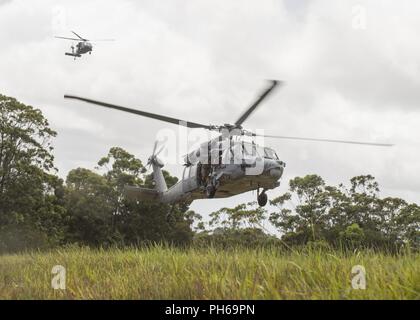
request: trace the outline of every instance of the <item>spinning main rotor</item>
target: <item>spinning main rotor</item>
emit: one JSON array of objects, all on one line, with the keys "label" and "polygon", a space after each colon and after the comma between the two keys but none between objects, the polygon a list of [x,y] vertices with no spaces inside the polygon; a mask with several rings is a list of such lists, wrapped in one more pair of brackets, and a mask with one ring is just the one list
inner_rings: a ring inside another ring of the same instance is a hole
[{"label": "spinning main rotor", "polygon": [[386,147],[394,146],[392,145],[394,144],[370,142],[353,141],[347,140],[325,139],[301,137],[289,136],[267,135],[259,135],[246,130],[242,128],[242,125],[265,99],[283,82],[275,80],[271,80],[269,85],[256,100],[238,119],[234,124],[214,125],[207,125],[194,122],[188,122],[184,120],[139,110],[103,102],[76,96],[70,95],[65,95],[64,98],[78,100],[108,108],[130,113],[145,117],[191,128],[200,128],[213,131],[223,132],[227,130],[235,135],[240,135],[259,136],[267,138],[283,139],[290,140],[311,141],[335,143],[353,144]]},{"label": "spinning main rotor", "polygon": [[57,38],[61,39],[77,41],[82,42],[89,42],[106,41],[114,41],[114,39],[104,39],[90,40],[82,37],[75,32],[73,31],[71,31],[73,34],[77,36],[77,38],[71,38],[67,37],[55,36],[55,38]]}]

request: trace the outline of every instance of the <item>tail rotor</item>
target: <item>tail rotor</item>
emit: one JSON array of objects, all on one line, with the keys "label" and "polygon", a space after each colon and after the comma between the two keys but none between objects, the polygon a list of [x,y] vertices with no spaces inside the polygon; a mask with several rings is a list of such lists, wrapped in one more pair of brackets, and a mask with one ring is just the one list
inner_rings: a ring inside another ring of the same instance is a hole
[{"label": "tail rotor", "polygon": [[145,167],[143,168],[142,173],[144,173],[148,171],[152,165],[158,165],[161,169],[164,165],[163,162],[157,157],[164,149],[165,146],[163,144],[158,150],[158,147],[159,141],[155,141],[155,142],[152,154],[148,159],[148,161]]}]

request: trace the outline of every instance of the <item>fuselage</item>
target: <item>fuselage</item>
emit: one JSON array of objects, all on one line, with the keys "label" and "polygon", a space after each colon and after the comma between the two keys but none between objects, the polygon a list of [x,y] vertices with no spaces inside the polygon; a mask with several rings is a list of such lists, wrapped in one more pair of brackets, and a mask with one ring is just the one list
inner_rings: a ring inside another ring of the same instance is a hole
[{"label": "fuselage", "polygon": [[[203,161],[203,156],[193,163],[189,162],[185,166],[182,177],[178,183],[159,195],[160,201],[166,203],[173,203],[181,201],[185,201],[190,202],[196,199],[207,198],[204,189],[205,184],[202,177],[203,166],[209,166],[212,170],[210,179],[216,184],[216,192],[213,198],[223,198],[232,196],[258,189],[266,190],[273,189],[279,186],[279,181],[284,171],[285,163],[280,160],[273,149],[261,147],[254,144],[243,143],[241,147],[243,151],[242,156],[238,159],[233,156],[224,161],[221,161],[217,164]],[[227,153],[232,154],[237,145],[224,149],[220,147],[218,151],[222,159]],[[193,153],[197,154],[197,150]]]},{"label": "fuselage", "polygon": [[76,53],[79,54],[83,54],[91,52],[93,47],[92,48],[92,44],[90,42],[84,41],[85,42],[80,42],[76,45],[77,51]]}]

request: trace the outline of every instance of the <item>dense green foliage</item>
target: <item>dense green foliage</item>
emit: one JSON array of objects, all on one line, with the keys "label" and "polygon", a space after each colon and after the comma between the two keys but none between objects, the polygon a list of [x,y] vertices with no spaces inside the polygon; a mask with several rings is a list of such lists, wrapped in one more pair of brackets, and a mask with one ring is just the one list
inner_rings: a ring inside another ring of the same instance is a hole
[{"label": "dense green foliage", "polygon": [[[355,177],[351,179],[349,189],[342,185],[335,187],[326,185],[322,178],[316,175],[309,175],[302,178],[298,177],[290,181],[290,192],[278,197],[270,202],[278,209],[270,215],[270,221],[283,235],[282,239],[289,244],[305,244],[309,242],[325,242],[334,246],[383,248],[393,250],[405,244],[415,248],[420,248],[420,207],[415,204],[410,204],[401,199],[388,197],[383,199],[379,197],[379,185],[371,175]],[[290,203],[296,204],[293,208]]]},{"label": "dense green foliage", "polygon": [[[124,185],[143,185],[151,188],[150,177],[143,177],[141,172],[143,168],[142,162],[121,148],[112,148],[107,156],[101,159],[97,165],[106,172],[102,175],[83,168],[73,170],[69,173],[66,182],[66,208],[69,219],[68,241],[82,244],[99,246],[114,245],[125,245],[140,244],[150,242],[167,242],[179,244],[186,244],[191,241],[193,234],[191,228],[191,220],[186,206],[178,205],[173,208],[162,204],[150,204],[130,202],[124,199],[123,194]],[[177,179],[164,172],[168,185],[176,183]],[[167,219],[170,210],[172,219]]]},{"label": "dense green foliage", "polygon": [[[209,223],[204,223],[195,212],[190,211],[187,204],[171,206],[155,203],[128,202],[123,196],[124,185],[136,185],[153,188],[151,176],[142,173],[144,168],[141,161],[123,149],[116,147],[110,149],[107,155],[99,160],[96,169],[78,168],[70,171],[64,181],[58,178],[54,163],[51,141],[56,134],[38,109],[20,103],[14,99],[0,95],[0,252],[11,252],[34,248],[47,248],[67,244],[85,245],[95,247],[143,245],[153,243],[167,243],[176,245],[219,246],[223,247],[238,246],[256,247],[277,245],[289,248],[295,245],[326,246],[345,248],[367,247],[391,250],[397,250],[404,245],[416,249],[420,248],[420,207],[398,198],[379,198],[379,185],[371,175],[361,176],[351,179],[350,186],[328,186],[320,176],[312,175],[291,179],[288,192],[272,200],[268,209],[258,208],[255,203],[242,204],[234,208],[224,208],[211,214]],[[164,175],[169,187],[178,181],[165,170]]]},{"label": "dense green foliage", "polygon": [[[57,134],[49,128],[48,123],[39,110],[22,104],[11,98],[0,95],[0,252],[8,252],[36,248],[44,248],[71,243],[94,246],[129,245],[153,242],[164,242],[182,245],[190,243],[193,236],[192,225],[195,214],[187,210],[188,206],[181,204],[171,208],[167,205],[134,203],[126,201],[122,194],[124,184],[152,187],[151,177],[142,175],[143,163],[121,148],[111,148],[107,156],[98,161],[98,170],[94,171],[84,168],[79,168],[69,171],[65,183],[57,177],[53,162],[51,139]],[[163,172],[169,186],[173,185],[178,180],[165,171]],[[171,211],[171,219],[166,218]]]},{"label": "dense green foliage", "polygon": [[54,174],[54,169],[51,140],[56,134],[49,126],[47,121],[39,110],[22,104],[14,99],[0,95],[0,250],[17,250],[31,246],[41,246],[47,243],[56,245],[63,236],[63,227],[65,210],[61,201],[61,181]]}]

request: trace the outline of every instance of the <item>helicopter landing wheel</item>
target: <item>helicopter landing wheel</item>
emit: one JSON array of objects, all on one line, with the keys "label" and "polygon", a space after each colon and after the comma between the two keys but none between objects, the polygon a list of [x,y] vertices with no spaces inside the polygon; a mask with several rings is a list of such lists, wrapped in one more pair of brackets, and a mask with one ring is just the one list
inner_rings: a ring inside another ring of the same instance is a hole
[{"label": "helicopter landing wheel", "polygon": [[206,194],[207,198],[212,199],[210,198],[214,198],[216,192],[216,188],[212,185],[208,185],[206,188]]},{"label": "helicopter landing wheel", "polygon": [[266,205],[268,201],[268,197],[264,190],[261,194],[258,195],[257,200],[260,207],[264,207]]}]

